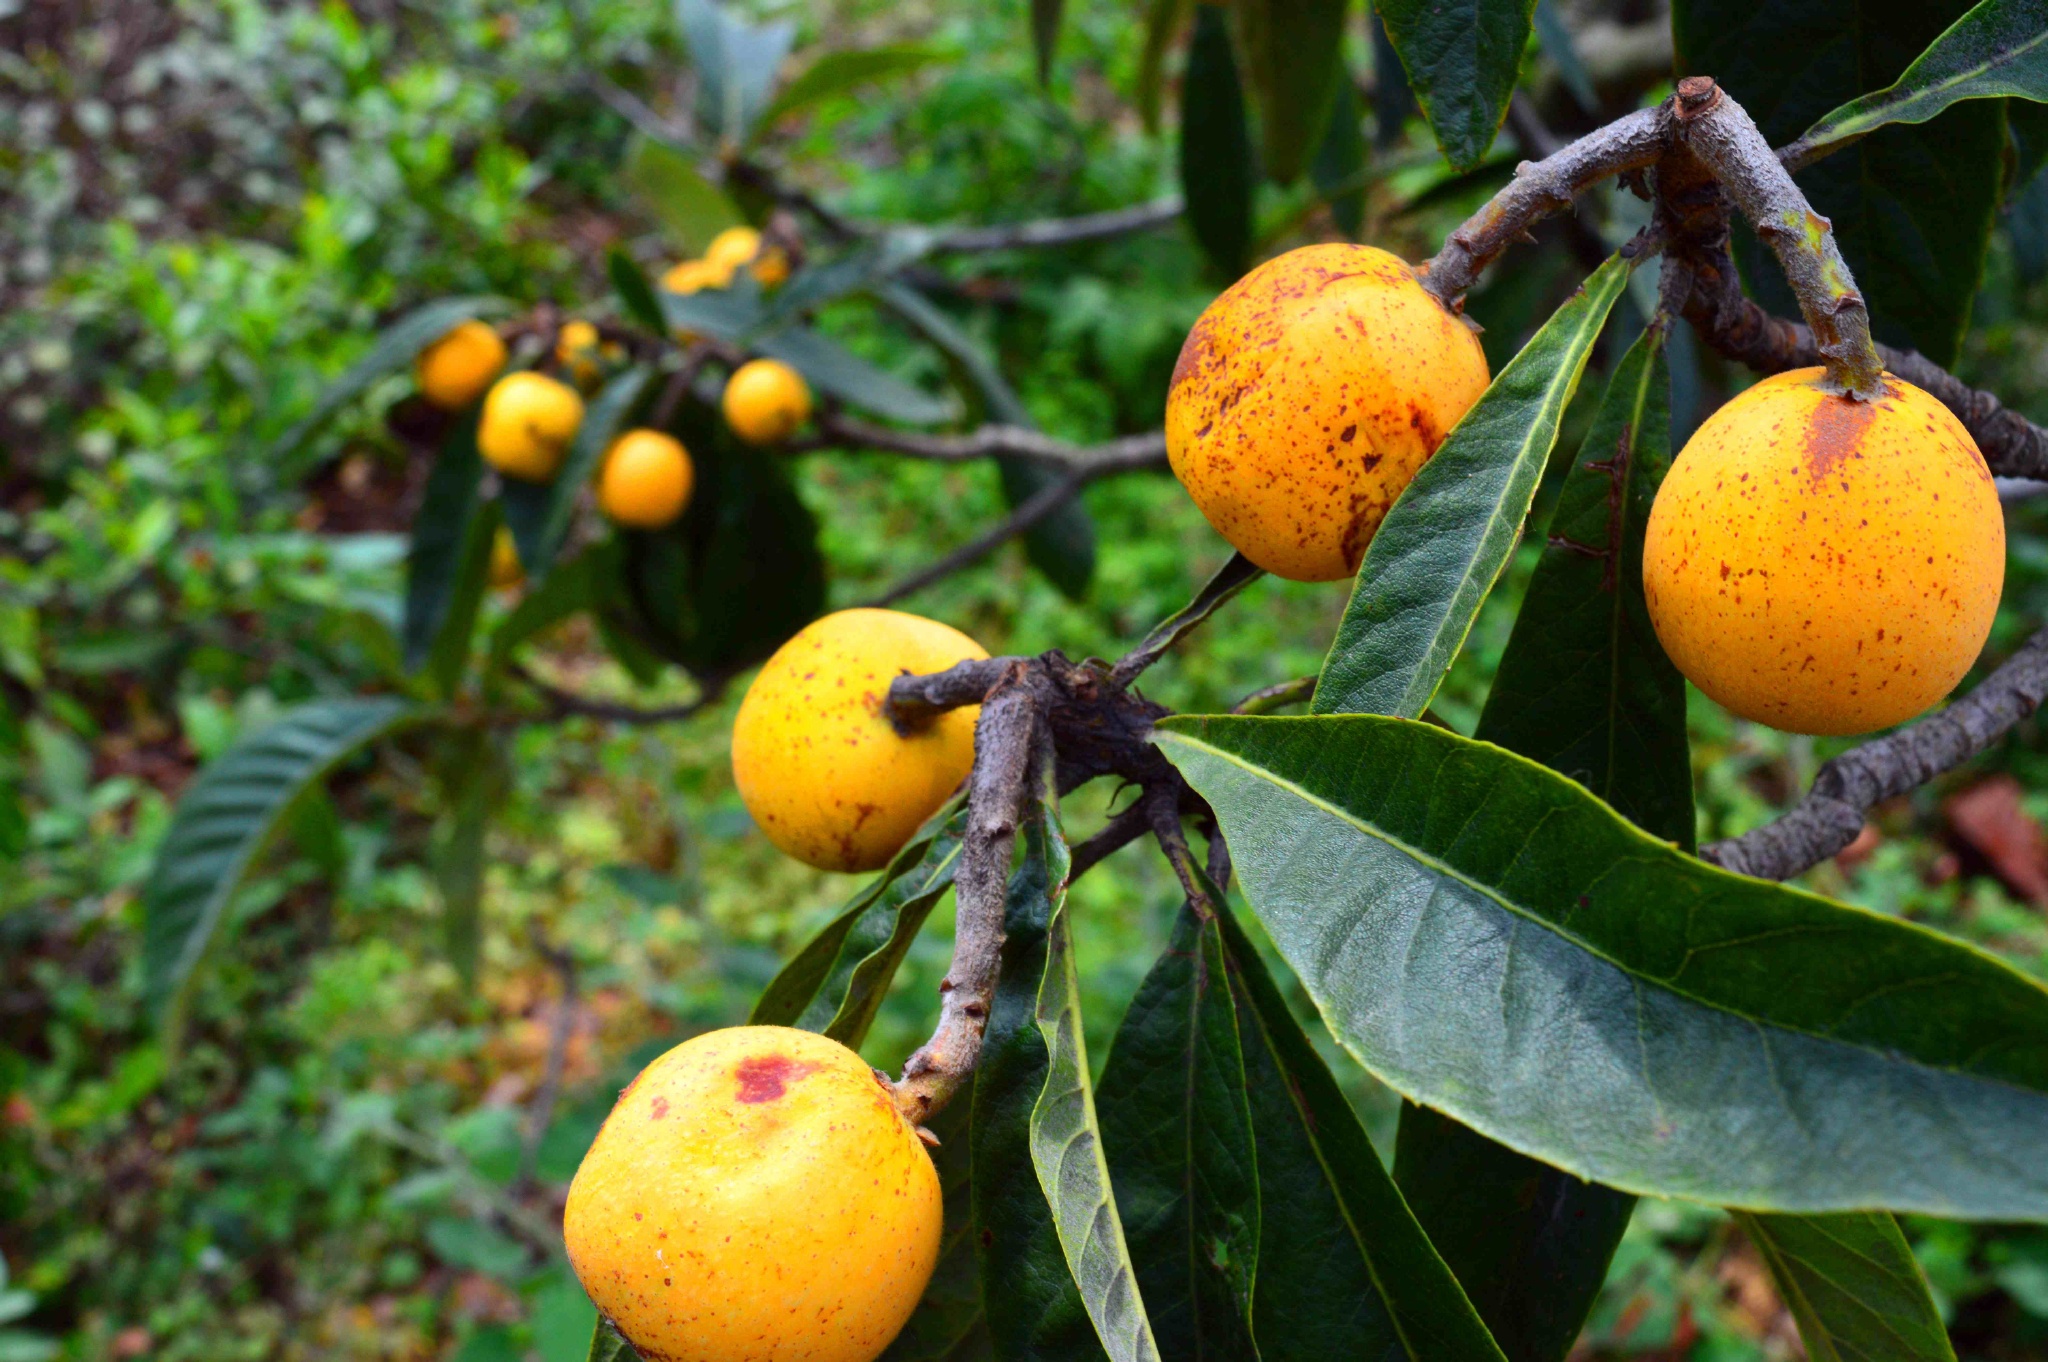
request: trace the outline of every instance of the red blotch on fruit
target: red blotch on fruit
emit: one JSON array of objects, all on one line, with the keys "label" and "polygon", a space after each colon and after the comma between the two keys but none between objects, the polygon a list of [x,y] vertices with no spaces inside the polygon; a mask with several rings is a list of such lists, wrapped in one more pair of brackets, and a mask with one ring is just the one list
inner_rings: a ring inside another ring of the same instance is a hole
[{"label": "red blotch on fruit", "polygon": [[735,1072],[738,1083],[737,1100],[743,1103],[756,1104],[777,1100],[784,1096],[788,1084],[801,1079],[817,1069],[816,1064],[802,1063],[782,1054],[748,1057],[740,1063]]}]

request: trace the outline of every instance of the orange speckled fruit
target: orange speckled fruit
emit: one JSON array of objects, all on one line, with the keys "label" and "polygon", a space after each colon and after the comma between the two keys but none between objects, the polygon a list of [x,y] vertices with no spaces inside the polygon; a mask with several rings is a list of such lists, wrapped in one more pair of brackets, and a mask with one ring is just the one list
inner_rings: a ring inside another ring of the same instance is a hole
[{"label": "orange speckled fruit", "polygon": [[694,469],[686,449],[672,436],[658,430],[638,428],[620,435],[609,448],[599,476],[597,497],[600,509],[616,523],[636,528],[653,529],[672,523],[686,507],[694,485]]},{"label": "orange speckled fruit", "polygon": [[862,608],[837,612],[815,621],[785,643],[761,669],[740,705],[732,740],[734,778],[745,807],[773,843],[795,858],[822,869],[851,872],[883,867],[963,780],[973,764],[973,733],[978,706],[948,711],[919,731],[900,736],[881,710],[889,685],[900,673],[930,673],[987,653],[974,640],[942,623],[900,612]]},{"label": "orange speckled fruit", "polygon": [[1658,492],[1646,529],[1644,584],[1654,631],[1675,664],[1699,689],[1740,716],[1796,733],[1851,734],[1887,727],[1917,715],[1946,696],[1980,654],[1999,601],[2004,564],[2004,525],[1992,478],[1972,438],[1945,406],[1923,390],[1887,374],[1881,398],[1863,403],[1825,390],[1819,367],[1781,373],[1758,383],[1717,410],[1689,440]]},{"label": "orange speckled fruit", "polygon": [[809,418],[813,400],[806,382],[796,370],[778,360],[762,358],[745,362],[731,375],[722,393],[721,408],[730,428],[750,445],[769,445],[785,440]]},{"label": "orange speckled fruit", "polygon": [[415,361],[415,375],[421,393],[429,403],[444,410],[460,410],[467,407],[488,389],[507,363],[507,349],[497,333],[485,323],[472,319],[459,324],[421,352]]},{"label": "orange speckled fruit", "polygon": [[531,482],[547,482],[558,472],[582,420],[585,409],[580,395],[569,385],[533,371],[517,371],[497,381],[486,395],[476,436],[477,448],[484,460],[505,476]]},{"label": "orange speckled fruit", "polygon": [[1325,581],[1352,575],[1388,508],[1490,382],[1486,360],[1473,331],[1422,289],[1411,267],[1387,251],[1350,243],[1300,247],[1260,266],[1220,295],[1199,318],[1180,352],[1167,400],[1166,433],[1171,467],[1206,518],[1231,544],[1263,569],[1292,580]]},{"label": "orange speckled fruit", "polygon": [[931,1159],[878,1078],[853,1051],[819,1034],[778,1027],[747,1026],[711,1032],[677,1046],[650,1064],[621,1095],[572,1181],[564,1216],[565,1243],[574,1272],[593,1301],[648,1362],[873,1362],[913,1312],[936,1264],[942,1229],[941,1189]]}]

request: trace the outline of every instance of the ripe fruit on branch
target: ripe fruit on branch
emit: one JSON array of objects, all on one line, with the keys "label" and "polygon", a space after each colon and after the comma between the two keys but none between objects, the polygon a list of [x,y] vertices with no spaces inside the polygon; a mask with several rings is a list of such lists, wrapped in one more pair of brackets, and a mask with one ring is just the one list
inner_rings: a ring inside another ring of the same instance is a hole
[{"label": "ripe fruit on branch", "polygon": [[730,377],[723,392],[721,405],[726,421],[736,434],[752,445],[767,445],[784,441],[809,418],[812,407],[812,395],[803,377],[788,365],[773,359],[755,359],[741,365]]},{"label": "ripe fruit on branch", "polygon": [[1300,248],[1263,264],[1225,291],[1200,316],[1180,352],[1167,399],[1166,432],[1170,465],[1208,521],[1247,558],[1276,575],[1302,581],[1334,580],[1354,573],[1373,534],[1392,503],[1489,383],[1487,363],[1473,330],[1424,290],[1409,265],[1388,252],[1364,245],[1326,244]]},{"label": "ripe fruit on branch", "polygon": [[973,639],[941,623],[901,612],[865,608],[840,611],[815,621],[786,642],[762,668],[741,703],[732,740],[733,770],[742,802],[772,842],[787,853],[818,868],[852,872],[884,866],[964,779],[974,763],[973,732],[978,706],[948,711],[907,736],[898,733],[883,709],[890,683],[901,673],[927,673],[988,655]]},{"label": "ripe fruit on branch", "polygon": [[515,588],[523,584],[525,576],[514,539],[509,529],[501,525],[494,532],[488,568],[488,580],[491,587],[501,590]]},{"label": "ripe fruit on branch", "polygon": [[701,1034],[657,1058],[621,1095],[572,1181],[563,1220],[570,1265],[595,1304],[644,1356],[706,1362],[801,1359],[805,1362],[873,1362],[914,1311],[936,1264],[943,1223],[938,1175],[915,1131],[898,1113],[883,1082],[854,1052],[822,1035],[779,1027],[747,1026]]},{"label": "ripe fruit on branch", "polygon": [[559,329],[555,347],[555,357],[578,387],[586,390],[593,386],[601,375],[606,349],[616,349],[601,345],[599,332],[592,323],[582,320],[570,320]]},{"label": "ripe fruit on branch", "polygon": [[789,265],[786,253],[779,247],[770,245],[764,251],[760,232],[750,226],[736,226],[721,231],[707,247],[704,257],[705,263],[724,272],[719,286],[728,283],[733,272],[744,264],[763,287],[773,287],[788,278]]},{"label": "ripe fruit on branch", "polygon": [[507,359],[507,349],[493,328],[475,319],[462,322],[422,351],[415,360],[415,375],[419,389],[428,402],[441,409],[453,411],[467,408],[489,387],[503,369]]},{"label": "ripe fruit on branch", "polygon": [[1675,664],[1701,690],[1738,715],[1788,731],[1815,734],[1858,734],[1908,720],[1946,696],[1978,656],[1997,610],[2004,567],[2004,527],[1993,480],[1972,438],[1944,405],[1919,388],[1886,374],[1881,398],[1865,403],[1830,392],[1818,367],[1777,374],[1730,400],[1699,427],[1659,489],[1646,530],[1644,584],[1654,631]]},{"label": "ripe fruit on branch", "polygon": [[672,436],[657,430],[642,428],[628,431],[617,438],[607,452],[599,478],[598,501],[601,511],[617,523],[635,528],[655,529],[673,522],[686,506],[694,484],[694,470],[684,446]]},{"label": "ripe fruit on branch", "polygon": [[477,435],[477,446],[484,459],[503,475],[525,481],[544,482],[552,478],[559,469],[583,416],[583,401],[573,388],[555,379],[530,371],[519,371],[501,378],[486,396]]}]

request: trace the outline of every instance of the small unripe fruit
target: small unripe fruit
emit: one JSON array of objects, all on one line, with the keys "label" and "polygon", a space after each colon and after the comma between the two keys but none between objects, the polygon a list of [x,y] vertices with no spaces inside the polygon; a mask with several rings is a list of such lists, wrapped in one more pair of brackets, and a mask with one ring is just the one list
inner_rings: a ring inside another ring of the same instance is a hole
[{"label": "small unripe fruit", "polygon": [[1261,265],[1219,296],[1200,316],[1180,352],[1169,390],[1165,423],[1170,464],[1204,516],[1231,544],[1260,567],[1292,580],[1325,581],[1352,575],[1387,510],[1489,383],[1487,363],[1473,331],[1422,288],[1409,265],[1387,252],[1364,245],[1326,244],[1300,248]]},{"label": "small unripe fruit", "polygon": [[544,483],[557,473],[583,417],[583,401],[571,386],[532,371],[520,371],[501,378],[486,396],[477,435],[477,448],[484,459],[506,477]]},{"label": "small unripe fruit", "polygon": [[2000,600],[2004,564],[2004,525],[1993,480],[1972,438],[1945,406],[1919,388],[1886,374],[1880,398],[1865,403],[1828,391],[1821,367],[1766,378],[1720,408],[1695,433],[1664,478],[1646,528],[1643,579],[1652,625],[1671,660],[1702,691],[1739,716],[1793,732],[1847,735],[1887,727],[1915,716],[1945,697],[1977,658]]},{"label": "small unripe fruit", "polygon": [[495,530],[489,562],[488,579],[492,588],[507,589],[519,587],[524,582],[524,573],[515,541],[510,531],[502,525]]},{"label": "small unripe fruit", "polygon": [[774,359],[755,359],[740,366],[730,377],[723,392],[721,407],[730,428],[749,444],[762,445],[778,443],[790,437],[810,416],[813,399],[804,378],[788,365]]},{"label": "small unripe fruit", "polygon": [[901,1330],[921,1298],[937,1260],[942,1232],[941,1189],[931,1159],[878,1076],[851,1050],[821,1035],[778,1027],[745,1026],[710,1032],[674,1048],[649,1065],[621,1095],[572,1181],[564,1214],[564,1236],[571,1266],[595,1305],[645,1357],[693,1362],[873,1362]]},{"label": "small unripe fruit", "polygon": [[421,352],[414,363],[417,385],[429,404],[450,411],[466,409],[487,390],[503,369],[507,359],[507,348],[494,330],[479,320],[465,320]]},{"label": "small unripe fruit", "polygon": [[599,508],[616,523],[635,528],[656,529],[671,523],[681,514],[689,499],[694,483],[693,465],[683,445],[672,436],[657,430],[643,428],[625,432],[614,441],[605,457],[599,479],[598,498]]},{"label": "small unripe fruit", "polygon": [[840,611],[813,622],[783,645],[760,670],[740,706],[732,739],[733,771],[742,802],[770,840],[788,854],[818,868],[852,872],[882,867],[947,799],[972,768],[976,706],[948,711],[907,735],[899,734],[882,708],[890,685],[901,673],[931,673],[987,654],[973,639],[941,623],[901,612],[863,608]]}]

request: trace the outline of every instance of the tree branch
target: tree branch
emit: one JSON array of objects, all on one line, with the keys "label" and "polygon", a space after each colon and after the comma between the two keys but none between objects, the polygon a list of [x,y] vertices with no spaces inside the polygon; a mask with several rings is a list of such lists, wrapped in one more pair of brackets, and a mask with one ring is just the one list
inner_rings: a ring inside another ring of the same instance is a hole
[{"label": "tree branch", "polygon": [[1069,884],[1109,856],[1143,835],[1150,827],[1150,816],[1142,795],[1139,801],[1115,815],[1100,831],[1072,847]]},{"label": "tree branch", "polygon": [[1240,715],[1263,715],[1294,704],[1307,702],[1312,699],[1318,678],[1313,675],[1275,684],[1253,691],[1232,707],[1230,713]]},{"label": "tree branch", "polygon": [[1797,806],[1772,822],[1736,838],[1711,843],[1699,851],[1702,858],[1731,870],[1773,880],[1787,879],[1838,853],[1859,835],[1870,807],[1916,788],[1975,757],[2036,711],[2048,693],[2048,629],[2043,629],[1966,696],[1941,711],[1824,763],[1811,789]]},{"label": "tree branch", "polygon": [[1154,627],[1140,643],[1114,665],[1109,678],[1112,685],[1125,687],[1246,587],[1266,574],[1241,553],[1235,553],[1200,590],[1190,604]]},{"label": "tree branch", "polygon": [[983,703],[996,685],[1015,680],[1032,659],[1011,656],[982,659],[968,659],[938,673],[898,675],[892,682],[884,702],[885,712],[899,733],[907,735],[924,727],[939,714],[949,710]]},{"label": "tree branch", "polygon": [[537,920],[530,925],[534,947],[554,972],[560,981],[560,994],[549,1030],[549,1041],[542,1078],[530,1107],[514,1188],[520,1190],[532,1184],[541,1143],[552,1123],[566,1064],[567,1048],[572,1037],[579,992],[578,972],[574,956],[565,948],[554,945]]},{"label": "tree branch", "polygon": [[1141,205],[1067,218],[1035,220],[1009,224],[940,230],[928,248],[931,254],[987,252],[1011,249],[1070,245],[1152,230],[1177,220],[1183,212],[1183,200],[1177,195]]},{"label": "tree branch", "polygon": [[1015,456],[1091,475],[1165,465],[1165,438],[1160,432],[1128,436],[1091,446],[1076,445],[1021,426],[990,424],[964,434],[939,434],[893,429],[833,411],[818,418],[818,435],[790,446],[795,453],[852,445],[938,462],[967,463],[998,456]]},{"label": "tree branch", "polygon": [[569,717],[587,717],[609,722],[633,725],[650,725],[677,721],[689,718],[722,698],[727,679],[721,676],[701,679],[702,693],[692,701],[672,706],[645,708],[583,697],[550,684],[515,663],[510,669],[512,674],[536,692],[546,703],[546,710],[540,715],[516,715],[509,720],[514,726],[556,722]]}]

